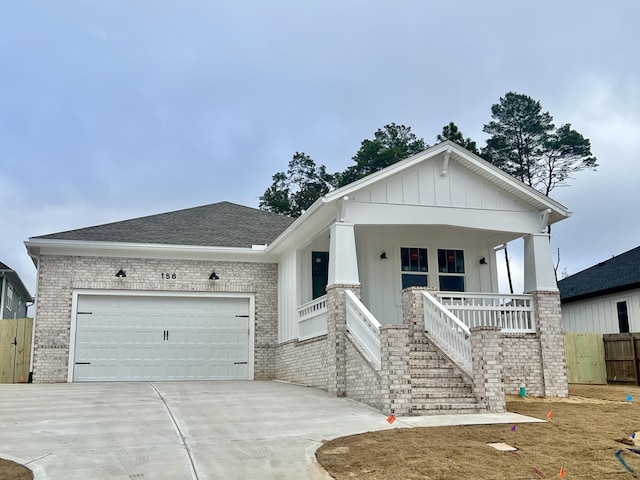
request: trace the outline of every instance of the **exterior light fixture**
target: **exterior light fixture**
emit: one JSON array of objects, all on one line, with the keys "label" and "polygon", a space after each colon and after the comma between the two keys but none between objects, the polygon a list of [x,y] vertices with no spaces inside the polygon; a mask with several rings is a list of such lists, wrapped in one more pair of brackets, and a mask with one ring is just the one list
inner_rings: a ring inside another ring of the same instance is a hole
[{"label": "exterior light fixture", "polygon": [[121,269],[114,275],[119,278],[124,278],[126,277],[126,273]]},{"label": "exterior light fixture", "polygon": [[219,280],[219,278],[217,274],[216,274],[214,270],[209,277],[209,280]]},{"label": "exterior light fixture", "polygon": [[485,257],[481,257],[479,260],[479,264],[484,265],[488,264],[487,263],[487,262]]},{"label": "exterior light fixture", "polygon": [[380,259],[383,260],[387,260],[388,258],[386,252],[387,251],[383,251],[380,255]]}]

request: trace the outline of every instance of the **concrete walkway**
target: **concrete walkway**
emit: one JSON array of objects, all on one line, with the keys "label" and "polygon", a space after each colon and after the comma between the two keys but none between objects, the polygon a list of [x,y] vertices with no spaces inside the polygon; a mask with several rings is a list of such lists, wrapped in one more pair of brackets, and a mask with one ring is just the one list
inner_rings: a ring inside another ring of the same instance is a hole
[{"label": "concrete walkway", "polygon": [[364,405],[311,388],[279,382],[189,382],[141,383],[30,384],[0,385],[0,456],[26,465],[34,471],[36,480],[169,479],[173,480],[236,479],[325,479],[329,477],[315,461],[315,450],[326,440],[367,431],[418,426],[485,423],[516,423],[536,420],[514,414],[423,417],[401,417],[392,425],[387,424],[385,415]]}]

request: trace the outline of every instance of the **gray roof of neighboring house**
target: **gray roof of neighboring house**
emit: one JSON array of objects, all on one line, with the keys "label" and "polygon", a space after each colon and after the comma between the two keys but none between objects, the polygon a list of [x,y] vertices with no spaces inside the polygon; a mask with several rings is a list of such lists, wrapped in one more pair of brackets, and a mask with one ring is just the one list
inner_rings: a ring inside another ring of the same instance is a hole
[{"label": "gray roof of neighboring house", "polygon": [[598,264],[559,281],[558,285],[562,302],[566,303],[628,290],[640,287],[640,246]]},{"label": "gray roof of neighboring house", "polygon": [[84,228],[34,237],[34,239],[46,239],[129,243],[230,247],[248,247],[270,243],[296,219],[228,202],[221,202],[213,204]]},{"label": "gray roof of neighboring house", "polygon": [[16,272],[4,263],[0,262],[0,277],[5,276],[17,290],[23,299],[28,302],[33,302],[33,298],[28,290]]}]

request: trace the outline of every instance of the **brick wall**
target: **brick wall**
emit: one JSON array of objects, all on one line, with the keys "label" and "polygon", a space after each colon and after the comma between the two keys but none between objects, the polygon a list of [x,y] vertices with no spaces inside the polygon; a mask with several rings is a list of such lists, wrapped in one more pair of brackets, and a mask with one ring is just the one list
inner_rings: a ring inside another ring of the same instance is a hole
[{"label": "brick wall", "polygon": [[302,341],[293,340],[279,344],[276,348],[275,355],[276,378],[279,379],[307,385],[324,390],[328,390],[329,373],[328,368],[329,361],[328,356],[328,343],[326,334],[315,338]]},{"label": "brick wall", "polygon": [[[275,378],[275,346],[277,342],[277,264],[237,262],[96,257],[62,256],[43,255],[40,259],[39,270],[33,374],[34,382],[67,382],[67,376],[72,306],[72,293],[74,289],[127,290],[147,291],[252,293],[255,298],[255,316],[254,375],[256,380]],[[128,274],[124,279],[115,278],[115,273],[121,268]],[[214,282],[207,280],[213,269],[221,279]],[[176,279],[164,280],[161,273],[176,273]]]},{"label": "brick wall", "polygon": [[471,340],[473,364],[473,392],[480,405],[485,404],[487,412],[496,413],[501,413],[506,410],[505,395],[505,390],[503,382],[503,372],[504,364],[502,335],[499,327],[485,327],[471,327]]},{"label": "brick wall", "polygon": [[537,327],[540,338],[543,378],[544,378],[544,396],[567,397],[568,393],[564,338],[559,291],[534,291],[533,296],[537,320]]},{"label": "brick wall", "polygon": [[357,341],[347,332],[346,353],[346,396],[357,401],[364,403],[381,410],[383,407],[380,387],[381,385],[381,372],[374,367],[371,358],[358,346]]},{"label": "brick wall", "polygon": [[381,387],[383,406],[383,412],[388,414],[407,415],[411,413],[412,399],[410,361],[410,346],[409,325],[383,325],[380,329],[381,357]]},{"label": "brick wall", "polygon": [[503,334],[503,353],[504,369],[503,373],[504,377],[505,390],[507,394],[518,394],[520,383],[524,383],[526,387],[528,395],[535,396],[544,396],[544,384],[542,372],[542,364],[540,348],[540,341],[537,334]]}]

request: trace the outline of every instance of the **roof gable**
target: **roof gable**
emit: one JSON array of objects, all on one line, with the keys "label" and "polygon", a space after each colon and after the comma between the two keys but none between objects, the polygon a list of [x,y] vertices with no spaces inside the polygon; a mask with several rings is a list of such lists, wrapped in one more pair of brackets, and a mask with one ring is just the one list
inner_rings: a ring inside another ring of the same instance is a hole
[{"label": "roof gable", "polygon": [[468,151],[454,142],[447,140],[359,180],[327,194],[323,199],[325,203],[337,200],[347,196],[351,197],[369,188],[375,188],[375,184],[381,183],[392,177],[400,175],[417,166],[428,162],[432,163],[435,170],[435,175],[451,176],[451,172],[456,172],[455,164],[472,172],[499,191],[507,193],[522,204],[535,211],[551,210],[548,221],[551,224],[569,217],[571,214],[566,207],[528,186],[476,155]]},{"label": "roof gable", "polygon": [[361,202],[402,204],[481,209],[519,211],[531,211],[533,208],[487,179],[482,177],[454,160],[448,162],[446,174],[442,175],[442,163],[438,157],[432,157],[426,160],[360,189],[349,195],[350,199]]},{"label": "roof gable", "polygon": [[228,202],[220,202],[208,205],[132,219],[84,228],[35,237],[33,239],[42,239],[147,244],[182,245],[249,248],[253,245],[269,244],[293,222],[292,218]]},{"label": "roof gable", "polygon": [[640,288],[640,246],[598,264],[559,281],[558,285],[560,292],[561,300],[565,303],[636,288]]}]

